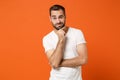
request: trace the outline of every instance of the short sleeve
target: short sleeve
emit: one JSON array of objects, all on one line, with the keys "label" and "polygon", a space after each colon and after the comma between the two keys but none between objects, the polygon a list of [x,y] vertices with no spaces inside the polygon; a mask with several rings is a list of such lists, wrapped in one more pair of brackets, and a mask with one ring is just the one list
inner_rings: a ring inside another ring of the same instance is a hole
[{"label": "short sleeve", "polygon": [[48,38],[46,37],[44,37],[43,40],[43,46],[45,50],[45,52],[46,52],[51,49],[53,49],[53,48]]},{"label": "short sleeve", "polygon": [[83,32],[80,30],[79,29],[76,33],[76,42],[77,44],[86,43],[86,41],[84,37]]}]

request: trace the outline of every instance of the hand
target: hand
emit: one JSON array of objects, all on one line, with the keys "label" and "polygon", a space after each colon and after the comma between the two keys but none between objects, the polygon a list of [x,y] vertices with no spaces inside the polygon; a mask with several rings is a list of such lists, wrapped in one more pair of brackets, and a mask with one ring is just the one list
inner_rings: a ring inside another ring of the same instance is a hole
[{"label": "hand", "polygon": [[56,32],[56,33],[58,36],[59,40],[64,40],[65,38],[65,31],[61,29]]}]

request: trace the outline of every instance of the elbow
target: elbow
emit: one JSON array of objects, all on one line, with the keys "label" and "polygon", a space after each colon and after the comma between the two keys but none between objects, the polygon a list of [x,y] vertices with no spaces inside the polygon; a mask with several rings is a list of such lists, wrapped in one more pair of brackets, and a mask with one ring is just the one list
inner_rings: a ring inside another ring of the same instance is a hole
[{"label": "elbow", "polygon": [[59,64],[54,63],[50,63],[51,66],[55,69],[57,69],[59,66]]},{"label": "elbow", "polygon": [[57,64],[52,64],[52,66],[55,70],[56,69],[60,66]]},{"label": "elbow", "polygon": [[88,61],[86,59],[83,64],[84,64],[84,65],[88,63]]},{"label": "elbow", "polygon": [[84,65],[88,63],[88,59],[86,58],[82,58],[81,60],[80,58],[79,65]]},{"label": "elbow", "polygon": [[51,58],[50,63],[51,67],[53,67],[55,69],[60,67],[60,65],[61,61],[53,60]]},{"label": "elbow", "polygon": [[88,63],[88,59],[86,58],[87,59],[83,59],[83,65],[87,64]]}]

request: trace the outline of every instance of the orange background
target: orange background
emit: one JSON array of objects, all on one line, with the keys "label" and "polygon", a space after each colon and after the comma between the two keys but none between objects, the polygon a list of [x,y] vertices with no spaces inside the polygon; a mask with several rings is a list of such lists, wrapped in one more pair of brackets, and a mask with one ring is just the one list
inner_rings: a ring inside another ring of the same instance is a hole
[{"label": "orange background", "polygon": [[48,10],[50,6],[56,3],[61,4],[66,8],[67,18],[67,25],[70,26],[81,29],[84,33],[85,37],[87,41],[88,52],[89,60],[87,65],[83,66],[83,80],[120,80],[120,1],[118,0],[63,0],[11,0],[0,0],[0,80],[48,80],[49,76],[50,67],[42,45],[42,39],[44,35],[45,35],[53,29],[50,22],[49,21],[49,14]]}]

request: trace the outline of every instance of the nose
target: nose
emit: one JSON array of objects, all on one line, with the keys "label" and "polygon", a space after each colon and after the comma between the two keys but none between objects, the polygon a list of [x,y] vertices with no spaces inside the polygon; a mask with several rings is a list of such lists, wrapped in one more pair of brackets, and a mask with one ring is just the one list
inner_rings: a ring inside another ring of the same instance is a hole
[{"label": "nose", "polygon": [[60,23],[60,19],[57,19],[57,23]]}]

